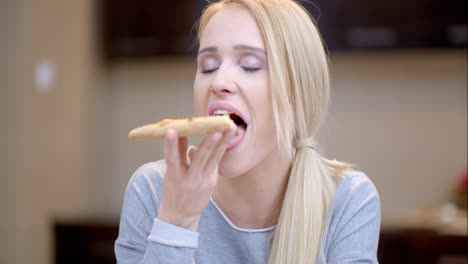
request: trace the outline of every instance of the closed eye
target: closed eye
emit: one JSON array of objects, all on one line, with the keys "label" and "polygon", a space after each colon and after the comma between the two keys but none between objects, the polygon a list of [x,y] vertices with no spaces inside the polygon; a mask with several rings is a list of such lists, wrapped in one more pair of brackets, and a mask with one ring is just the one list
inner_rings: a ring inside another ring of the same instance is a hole
[{"label": "closed eye", "polygon": [[198,57],[198,66],[202,74],[207,74],[211,73],[215,71],[220,67],[221,63],[220,59],[216,56],[212,54],[205,54],[203,55]]},{"label": "closed eye", "polygon": [[251,67],[241,66],[242,69],[247,72],[256,72],[260,70],[262,68],[258,67]]},{"label": "closed eye", "polygon": [[215,68],[211,69],[203,70],[200,72],[203,74],[208,74],[212,73],[218,69],[219,68]]}]

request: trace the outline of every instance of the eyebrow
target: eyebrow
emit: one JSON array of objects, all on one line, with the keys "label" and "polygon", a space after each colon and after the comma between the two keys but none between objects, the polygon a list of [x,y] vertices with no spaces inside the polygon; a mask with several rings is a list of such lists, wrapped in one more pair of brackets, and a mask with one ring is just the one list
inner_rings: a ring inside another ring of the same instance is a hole
[{"label": "eyebrow", "polygon": [[[247,45],[235,45],[234,48],[234,50],[247,50],[261,53],[266,54],[266,52],[264,49]],[[206,52],[215,52],[219,49],[216,48],[218,47],[212,46],[204,48],[203,48],[199,50],[198,54],[199,54]]]},{"label": "eyebrow", "polygon": [[206,52],[216,52],[218,49],[217,48],[213,46],[214,47],[207,47],[199,50],[198,54],[200,54]]},{"label": "eyebrow", "polygon": [[245,45],[235,45],[234,48],[234,50],[248,50],[258,52],[265,54],[266,54],[266,51],[264,49],[256,47]]}]

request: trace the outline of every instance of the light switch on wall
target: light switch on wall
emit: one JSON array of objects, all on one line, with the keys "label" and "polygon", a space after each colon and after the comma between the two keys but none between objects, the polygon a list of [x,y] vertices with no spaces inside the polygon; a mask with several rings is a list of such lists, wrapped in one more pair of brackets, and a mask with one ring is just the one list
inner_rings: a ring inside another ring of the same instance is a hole
[{"label": "light switch on wall", "polygon": [[43,59],[37,63],[35,71],[35,81],[36,91],[39,93],[46,93],[51,91],[54,85],[56,76],[55,75],[55,65],[52,61],[47,59]]}]

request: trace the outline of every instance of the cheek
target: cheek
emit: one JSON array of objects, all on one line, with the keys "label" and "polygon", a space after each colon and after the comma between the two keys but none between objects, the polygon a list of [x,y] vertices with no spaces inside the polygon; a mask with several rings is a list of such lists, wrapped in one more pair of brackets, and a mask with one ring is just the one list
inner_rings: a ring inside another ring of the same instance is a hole
[{"label": "cheek", "polygon": [[258,82],[257,89],[254,89],[254,93],[252,95],[254,102],[258,115],[262,120],[266,120],[266,122],[270,123],[273,119],[272,104],[270,88],[267,81],[263,80],[264,81]]},{"label": "cheek", "polygon": [[275,138],[275,129],[271,97],[270,88],[267,81],[263,80],[263,81],[258,82],[257,89],[253,89],[251,97],[254,101],[252,103],[256,117],[256,121],[258,125],[257,129],[259,129],[260,135],[263,141],[271,142],[272,138]]}]

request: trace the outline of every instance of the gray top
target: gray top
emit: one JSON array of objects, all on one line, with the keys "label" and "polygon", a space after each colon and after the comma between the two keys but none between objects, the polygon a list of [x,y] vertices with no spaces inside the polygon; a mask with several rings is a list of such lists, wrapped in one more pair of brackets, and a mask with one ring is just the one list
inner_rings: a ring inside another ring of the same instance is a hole
[{"label": "gray top", "polygon": [[[119,235],[115,243],[115,251],[118,263],[187,264],[195,263],[200,264],[222,263],[227,264],[242,264],[246,263],[267,264],[267,242],[275,226],[263,229],[244,229],[237,227],[230,221],[212,199],[204,209],[200,219],[198,233],[166,223],[155,218],[158,210],[162,195],[163,176],[166,172],[166,165],[164,159],[156,162],[145,164],[136,171],[130,180],[126,190],[120,222]],[[377,250],[380,226],[380,202],[376,188],[367,176],[361,172],[348,170],[344,179],[339,183],[330,215],[328,220],[327,231],[322,241],[324,261],[318,261],[318,263],[336,264],[341,263],[377,263]]]}]

